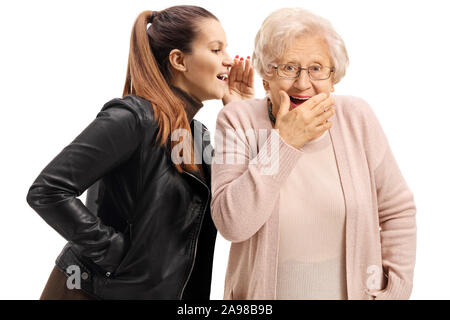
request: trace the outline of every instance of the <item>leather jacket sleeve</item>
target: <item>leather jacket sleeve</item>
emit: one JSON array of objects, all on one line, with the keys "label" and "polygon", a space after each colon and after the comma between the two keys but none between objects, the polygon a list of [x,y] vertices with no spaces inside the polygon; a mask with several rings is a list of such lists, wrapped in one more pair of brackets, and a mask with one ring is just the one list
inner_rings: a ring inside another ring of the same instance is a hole
[{"label": "leather jacket sleeve", "polygon": [[67,240],[71,242],[79,253],[100,268],[100,271],[113,273],[125,253],[127,245],[123,234],[115,231],[112,227],[106,225],[77,198],[88,188],[104,175],[128,159],[135,152],[142,140],[143,131],[139,116],[139,112],[124,103],[117,102],[107,104],[88,127],[71,143],[60,152],[45,168],[40,174],[30,188],[27,197],[27,202],[45,221]]}]

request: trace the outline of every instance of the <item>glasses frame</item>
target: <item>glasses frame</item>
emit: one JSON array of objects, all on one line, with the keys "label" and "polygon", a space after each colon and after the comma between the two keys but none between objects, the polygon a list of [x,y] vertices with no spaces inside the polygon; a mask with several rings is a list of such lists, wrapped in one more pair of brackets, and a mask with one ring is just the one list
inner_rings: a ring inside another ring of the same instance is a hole
[{"label": "glasses frame", "polygon": [[[310,73],[310,68],[314,67],[312,66],[310,66],[306,68],[302,68],[300,65],[290,64],[281,64],[277,66],[271,66],[276,70],[278,77],[286,79],[291,79],[291,80],[299,78],[301,74],[302,69],[303,70],[307,71],[309,78],[313,81],[318,81],[330,79],[331,73],[335,72],[335,67],[332,67],[324,66],[321,68],[327,68],[329,69],[329,73],[327,78],[319,79],[313,79]],[[293,77],[283,76],[279,74],[279,67],[283,66],[287,66],[285,65],[291,65],[296,67],[299,69],[298,74],[297,76]]]}]

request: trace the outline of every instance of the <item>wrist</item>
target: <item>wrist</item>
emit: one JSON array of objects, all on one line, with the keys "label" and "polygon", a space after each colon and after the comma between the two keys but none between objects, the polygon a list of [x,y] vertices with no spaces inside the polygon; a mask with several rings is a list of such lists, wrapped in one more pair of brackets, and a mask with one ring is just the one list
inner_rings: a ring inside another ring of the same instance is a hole
[{"label": "wrist", "polygon": [[237,100],[230,94],[227,94],[222,98],[222,102],[224,106],[229,103],[233,101],[233,100]]},{"label": "wrist", "polygon": [[282,141],[286,144],[293,148],[298,149],[296,150],[301,150],[306,143],[306,141],[302,140],[301,141],[295,140],[297,141],[291,141],[291,139],[288,139],[290,138],[285,136],[281,133],[279,133],[279,135]]}]

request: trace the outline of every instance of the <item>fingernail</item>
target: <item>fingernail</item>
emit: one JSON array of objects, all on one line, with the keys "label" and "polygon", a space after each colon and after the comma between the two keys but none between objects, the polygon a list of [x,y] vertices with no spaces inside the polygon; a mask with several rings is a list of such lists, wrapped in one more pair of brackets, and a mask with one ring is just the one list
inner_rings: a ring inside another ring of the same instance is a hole
[{"label": "fingernail", "polygon": [[239,57],[239,55],[237,55],[236,54],[235,59],[238,59]]},{"label": "fingernail", "polygon": [[250,56],[247,56],[247,59],[250,59]]},{"label": "fingernail", "polygon": [[245,59],[242,57],[239,59],[242,61]]}]

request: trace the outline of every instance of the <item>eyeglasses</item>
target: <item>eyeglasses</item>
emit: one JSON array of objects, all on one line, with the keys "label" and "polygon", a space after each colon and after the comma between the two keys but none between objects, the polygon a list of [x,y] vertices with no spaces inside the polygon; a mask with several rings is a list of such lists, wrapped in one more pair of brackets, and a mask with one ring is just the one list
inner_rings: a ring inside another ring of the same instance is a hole
[{"label": "eyeglasses", "polygon": [[325,80],[330,77],[331,73],[335,71],[335,67],[324,67],[320,65],[312,65],[306,68],[302,68],[298,65],[292,64],[283,64],[276,66],[272,67],[277,70],[277,75],[282,78],[291,79],[297,79],[300,75],[302,70],[307,71],[309,76],[311,80]]}]

